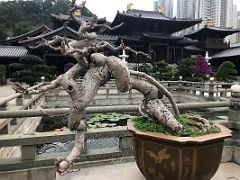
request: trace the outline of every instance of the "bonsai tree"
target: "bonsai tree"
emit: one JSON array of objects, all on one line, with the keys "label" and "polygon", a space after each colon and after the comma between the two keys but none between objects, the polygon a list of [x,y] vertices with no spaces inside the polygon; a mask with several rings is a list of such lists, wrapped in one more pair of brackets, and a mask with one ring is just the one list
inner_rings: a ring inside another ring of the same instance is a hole
[{"label": "bonsai tree", "polygon": [[225,81],[227,82],[232,80],[236,80],[235,74],[236,76],[238,72],[237,71],[235,68],[235,66],[232,62],[228,61],[226,61],[222,63],[219,67],[216,74],[216,79],[220,81]]},{"label": "bonsai tree", "polygon": [[194,69],[191,67],[196,64],[196,60],[191,58],[186,58],[182,60],[181,60],[178,66],[178,75],[183,77],[183,79],[187,80],[191,80],[192,78],[196,73]]},{"label": "bonsai tree", "polygon": [[4,84],[6,80],[5,78],[6,74],[6,66],[4,65],[0,65],[0,85]]},{"label": "bonsai tree", "polygon": [[45,64],[44,60],[37,56],[31,55],[27,55],[29,56],[22,57],[19,61],[19,63],[16,63],[10,64],[10,69],[14,72],[15,72],[12,79],[10,80],[13,82],[24,82],[30,85],[34,85],[35,82],[39,82],[40,81],[42,76],[44,76],[47,82],[48,81],[53,80],[55,69],[54,67],[50,67]]},{"label": "bonsai tree", "polygon": [[[73,0],[71,4],[70,17],[75,21],[81,25],[78,32],[79,36],[79,40],[75,40],[65,37],[56,36],[51,40],[48,41],[43,39],[41,43],[31,48],[47,47],[53,50],[58,51],[63,54],[72,56],[76,60],[77,64],[72,67],[65,73],[59,76],[54,80],[36,90],[28,90],[19,83],[15,83],[13,87],[17,92],[31,94],[43,92],[60,87],[61,87],[70,95],[72,102],[68,124],[68,128],[73,131],[76,131],[75,138],[75,145],[70,153],[64,158],[57,158],[55,164],[58,172],[62,174],[68,172],[74,160],[78,158],[84,145],[84,132],[86,128],[86,108],[97,93],[98,89],[109,81],[111,77],[114,77],[116,81],[116,86],[119,91],[124,93],[132,89],[136,89],[143,94],[144,98],[139,107],[139,112],[145,117],[147,117],[162,124],[171,130],[179,134],[186,134],[183,125],[176,119],[179,115],[179,111],[171,93],[153,78],[145,73],[131,70],[128,69],[127,63],[123,60],[115,56],[105,56],[103,53],[106,48],[117,53],[123,49],[129,53],[149,58],[149,55],[139,51],[136,51],[127,46],[125,46],[123,41],[118,47],[112,47],[108,42],[102,41],[96,41],[97,35],[94,29],[105,28],[103,29],[113,30],[120,27],[122,24],[112,27],[97,24],[95,20],[89,22],[79,19],[74,16],[74,11],[84,7],[86,2],[84,1],[79,5],[75,5],[75,0]],[[209,123],[205,120],[201,118],[193,118],[191,124],[207,131],[209,127]],[[162,99],[165,95],[169,100],[173,108],[174,114],[168,109]],[[83,83],[79,84],[74,80],[82,73],[84,73]]]},{"label": "bonsai tree", "polygon": [[170,80],[174,79],[176,74],[177,74],[177,66],[176,64],[172,64],[170,65],[167,63],[163,61],[157,61],[159,62],[155,62],[150,65],[145,63],[139,67],[139,71],[144,72],[148,74],[151,73],[153,77],[157,79],[158,80]]}]

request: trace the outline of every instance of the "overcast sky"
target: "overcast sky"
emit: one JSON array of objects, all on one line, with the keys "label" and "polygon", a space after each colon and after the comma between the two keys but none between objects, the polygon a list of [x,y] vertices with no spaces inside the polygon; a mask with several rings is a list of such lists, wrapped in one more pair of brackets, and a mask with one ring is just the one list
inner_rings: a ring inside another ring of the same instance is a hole
[{"label": "overcast sky", "polygon": [[[88,9],[98,16],[100,18],[106,17],[108,21],[112,21],[114,18],[118,10],[121,12],[124,11],[126,11],[128,2],[129,3],[133,3],[133,8],[138,9],[145,10],[149,10],[149,11],[153,10],[153,0],[86,0],[87,2],[86,7],[87,5]],[[234,2],[238,7],[238,11],[240,11],[240,0],[233,0]],[[176,6],[177,0],[173,0],[174,2],[174,9],[176,12]],[[80,3],[83,0],[78,0],[76,1]],[[9,1],[7,0],[0,0],[1,1]]]},{"label": "overcast sky", "polygon": [[[133,8],[138,9],[145,10],[149,10],[149,11],[153,10],[153,0],[86,0],[87,2],[86,7],[100,18],[106,17],[108,21],[112,21],[114,18],[118,9],[120,12],[125,11],[126,11],[128,2],[129,3],[133,3]],[[236,4],[238,5],[238,9],[240,12],[240,0],[234,0],[234,4]],[[177,0],[174,0],[174,6],[176,10],[176,4]],[[81,0],[78,0],[78,2],[81,2]]]}]

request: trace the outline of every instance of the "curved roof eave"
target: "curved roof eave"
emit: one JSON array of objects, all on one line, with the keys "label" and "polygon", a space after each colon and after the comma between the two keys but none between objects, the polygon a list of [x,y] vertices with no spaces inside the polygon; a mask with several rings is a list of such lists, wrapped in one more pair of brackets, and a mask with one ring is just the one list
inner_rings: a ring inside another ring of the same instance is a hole
[{"label": "curved roof eave", "polygon": [[218,32],[226,33],[225,34],[226,36],[229,35],[239,32],[240,32],[240,29],[225,28],[215,27],[213,26],[207,27],[206,26],[202,28],[195,31],[189,33],[183,36],[191,38],[193,38],[197,36],[199,34],[204,32],[202,31]]},{"label": "curved roof eave", "polygon": [[212,59],[224,58],[231,57],[240,56],[240,47],[236,47],[228,49],[216,54],[213,56],[212,55]]},{"label": "curved roof eave", "polygon": [[122,13],[118,12],[117,15],[116,15],[114,20],[119,17],[116,16],[124,16],[122,17],[126,16],[132,18],[142,19],[151,20],[164,21],[173,22],[177,23],[176,22],[182,23],[180,22],[189,23],[193,23],[197,24],[202,22],[202,21],[201,17],[200,19],[196,19],[180,18],[171,18],[159,13],[159,16],[152,17],[150,16],[143,16],[139,14],[133,15],[134,14]]},{"label": "curved roof eave", "polygon": [[45,25],[42,25],[35,29],[26,33],[22,34],[18,36],[12,37],[6,40],[5,42],[10,43],[8,42],[16,41],[18,39],[25,38],[29,37],[42,30],[44,31],[42,32],[49,32],[53,30],[51,29]]},{"label": "curved roof eave", "polygon": [[[147,22],[150,22],[150,26],[154,26],[153,27],[157,24],[159,25],[162,23],[166,25],[169,33],[170,34],[177,32],[190,27],[201,22],[203,20],[201,19],[191,20],[187,19],[183,20],[178,20],[173,18],[173,20],[165,19],[148,18],[138,17],[126,15],[126,13],[121,13],[118,11],[115,17],[110,26],[113,27],[117,26],[118,25],[123,22],[130,24],[135,24],[137,19],[138,20]],[[126,29],[126,26],[125,28],[124,25],[119,28],[113,31],[106,30],[105,33],[110,34],[119,34],[123,33],[124,29]],[[169,30],[169,26],[170,26],[172,25],[176,28],[170,28]],[[177,27],[176,25],[177,23]],[[165,29],[166,31],[166,28]]]},{"label": "curved roof eave", "polygon": [[47,38],[52,36],[59,35],[57,34],[63,31],[67,31],[71,33],[72,33],[75,38],[79,38],[79,36],[77,32],[70,28],[65,26],[63,26],[59,28],[50,32],[34,37],[28,39],[24,41],[20,42],[20,44],[24,44],[34,42],[38,40],[41,40],[43,38]]}]

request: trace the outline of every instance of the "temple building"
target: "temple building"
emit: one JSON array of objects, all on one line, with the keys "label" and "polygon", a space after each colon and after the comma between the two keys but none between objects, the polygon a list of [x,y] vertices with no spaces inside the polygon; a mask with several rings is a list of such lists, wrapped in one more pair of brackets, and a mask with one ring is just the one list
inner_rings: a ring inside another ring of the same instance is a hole
[{"label": "temple building", "polygon": [[[123,22],[124,24],[119,28],[114,31],[106,31],[105,33],[112,35],[118,36],[119,40],[123,40],[124,43],[134,49],[142,51],[151,55],[153,61],[159,61],[163,60],[169,63],[174,63],[179,61],[184,57],[183,48],[186,46],[192,45],[197,43],[197,41],[186,38],[182,36],[175,36],[174,33],[182,30],[192,26],[201,22],[201,19],[185,19],[171,18],[166,16],[162,13],[157,12],[153,11],[146,11],[133,9],[122,13],[118,12],[114,20],[111,24],[111,28]],[[138,61],[142,61],[139,58]]]},{"label": "temple building", "polygon": [[[151,61],[158,61],[163,60],[169,63],[176,63],[184,57],[184,46],[195,45],[197,41],[186,38],[182,36],[175,36],[174,33],[182,30],[201,22],[201,19],[194,20],[192,19],[179,19],[167,17],[162,13],[151,11],[145,11],[132,9],[122,13],[118,12],[114,20],[110,26],[113,27],[122,23],[124,23],[122,26],[114,31],[99,31],[97,40],[102,41],[107,41],[113,45],[118,46],[122,39],[126,46],[127,45],[136,50],[140,50],[151,55],[152,59]],[[46,48],[42,48],[35,50],[28,48],[38,44],[44,39],[49,40],[55,36],[65,36],[74,39],[79,39],[77,32],[80,25],[70,19],[68,15],[58,14],[60,15],[51,14],[54,30],[52,30],[45,26],[40,27],[28,33],[15,37],[13,37],[6,42],[11,45],[20,45],[30,50],[30,54],[40,55],[48,63],[57,65],[61,69],[63,69],[64,64],[68,62],[69,58]],[[140,57],[134,57],[130,54],[129,62],[137,62],[145,62],[145,60]],[[90,21],[96,20],[95,19],[94,17],[78,16],[81,20]],[[107,21],[104,19],[97,19],[97,24],[102,24]]]},{"label": "temple building", "polygon": [[236,33],[240,32],[240,29],[225,28],[221,28],[212,26],[206,26],[198,30],[192,32],[185,35],[185,37],[190,38],[194,40],[196,40],[199,42],[195,45],[188,48],[199,49],[199,52],[208,52],[210,56],[212,56],[222,51],[230,48],[230,42],[226,40],[226,37],[235,33]]}]

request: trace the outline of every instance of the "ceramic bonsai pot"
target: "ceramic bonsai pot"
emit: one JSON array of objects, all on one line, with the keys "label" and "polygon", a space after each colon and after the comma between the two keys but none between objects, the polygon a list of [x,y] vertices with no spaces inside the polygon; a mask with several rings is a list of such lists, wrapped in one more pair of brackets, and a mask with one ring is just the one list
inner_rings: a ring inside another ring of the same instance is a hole
[{"label": "ceramic bonsai pot", "polygon": [[220,133],[213,134],[196,137],[178,137],[170,135],[160,134],[162,133],[145,132],[139,131],[135,129],[131,120],[128,123],[128,130],[134,133],[134,137],[133,138],[135,150],[135,157],[138,167],[147,180],[210,180],[213,176],[217,170],[220,163],[223,149],[224,139],[228,137],[232,136],[230,130],[221,125],[216,125],[221,129]]}]

